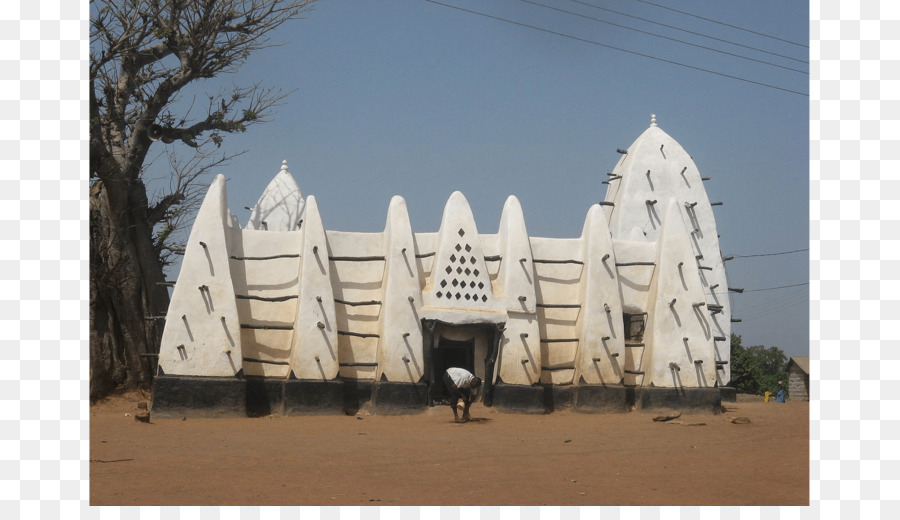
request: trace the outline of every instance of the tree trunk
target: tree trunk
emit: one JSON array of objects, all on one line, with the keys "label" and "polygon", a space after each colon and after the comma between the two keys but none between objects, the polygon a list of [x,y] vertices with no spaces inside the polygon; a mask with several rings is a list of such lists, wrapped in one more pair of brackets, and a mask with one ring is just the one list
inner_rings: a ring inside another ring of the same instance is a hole
[{"label": "tree trunk", "polygon": [[90,397],[93,402],[119,388],[150,387],[157,360],[140,354],[157,353],[164,321],[146,318],[164,314],[169,300],[167,288],[157,283],[165,280],[158,253],[153,246],[152,225],[148,222],[146,190],[142,182],[113,180],[108,182],[98,181],[91,187],[90,202]]}]

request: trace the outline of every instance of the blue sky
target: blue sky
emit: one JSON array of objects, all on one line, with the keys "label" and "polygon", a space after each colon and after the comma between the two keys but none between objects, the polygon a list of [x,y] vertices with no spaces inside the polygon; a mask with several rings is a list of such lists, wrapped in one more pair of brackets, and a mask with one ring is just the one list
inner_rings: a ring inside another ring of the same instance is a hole
[{"label": "blue sky", "polygon": [[[271,35],[281,45],[255,53],[238,72],[196,86],[197,97],[222,85],[255,83],[294,91],[268,124],[252,127],[246,134],[227,137],[223,149],[246,152],[219,171],[228,178],[229,206],[242,220],[285,159],[305,195],[316,195],[326,229],[373,232],[382,231],[390,198],[397,193],[406,199],[414,232],[436,232],[445,202],[455,189],[465,193],[482,233],[496,233],[504,200],[512,193],[521,200],[530,236],[578,237],[589,207],[605,196],[603,181],[619,159],[616,149],[628,147],[650,124],[650,115],[691,154],[702,175],[713,178],[705,185],[711,201],[725,203],[715,209],[723,254],[743,256],[802,250],[809,245],[809,102],[808,93],[808,49],[695,18],[635,0],[494,0],[440,0],[448,4],[515,21],[518,25],[420,0],[321,0],[305,19],[290,22]],[[808,253],[733,259],[728,264],[729,285],[748,291],[733,295],[734,331],[746,345],[779,346],[789,355],[809,356],[808,285],[767,291],[754,290],[809,282]],[[760,1],[654,0],[655,3],[807,45],[809,16],[807,2]],[[536,3],[765,61],[802,72],[721,54],[550,9]],[[608,9],[755,48],[747,49],[612,13]],[[748,79],[742,81],[697,69]]]}]

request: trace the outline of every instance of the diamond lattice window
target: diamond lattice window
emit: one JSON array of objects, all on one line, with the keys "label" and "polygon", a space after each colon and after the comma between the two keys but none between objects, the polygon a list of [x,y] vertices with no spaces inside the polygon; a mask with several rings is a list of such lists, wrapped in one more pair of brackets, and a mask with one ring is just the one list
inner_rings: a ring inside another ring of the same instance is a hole
[{"label": "diamond lattice window", "polygon": [[[451,252],[448,264],[442,269],[447,275],[438,282],[441,289],[448,289],[450,285],[460,291],[454,292],[440,290],[434,294],[439,298],[444,298],[451,300],[475,302],[488,302],[488,296],[485,290],[489,282],[482,277],[482,272],[476,268],[476,257],[472,254],[474,247],[463,239],[467,235],[464,229],[459,229],[458,234],[461,240],[452,247],[455,252]],[[461,256],[468,252],[469,256]]]}]

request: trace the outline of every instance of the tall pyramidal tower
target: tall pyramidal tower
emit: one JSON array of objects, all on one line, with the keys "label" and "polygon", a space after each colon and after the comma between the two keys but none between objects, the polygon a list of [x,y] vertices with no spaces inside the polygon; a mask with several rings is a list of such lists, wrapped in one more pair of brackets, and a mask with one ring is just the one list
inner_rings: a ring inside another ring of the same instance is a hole
[{"label": "tall pyramidal tower", "polygon": [[626,382],[642,386],[725,386],[730,380],[730,330],[731,316],[724,260],[720,251],[713,206],[721,204],[709,201],[700,172],[690,156],[681,145],[659,127],[653,114],[650,125],[623,154],[609,178],[604,204],[615,249],[626,331]]}]

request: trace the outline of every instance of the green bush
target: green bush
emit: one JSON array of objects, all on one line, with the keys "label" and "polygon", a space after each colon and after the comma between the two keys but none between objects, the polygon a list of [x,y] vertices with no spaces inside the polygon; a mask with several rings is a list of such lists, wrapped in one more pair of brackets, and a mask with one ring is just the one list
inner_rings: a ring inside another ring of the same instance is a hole
[{"label": "green bush", "polygon": [[782,381],[787,394],[787,372],[788,358],[782,350],[776,347],[755,346],[747,347],[742,347],[740,335],[731,334],[731,386],[735,388],[737,392],[759,395],[763,395],[766,390],[774,392],[778,389],[778,381]]}]

